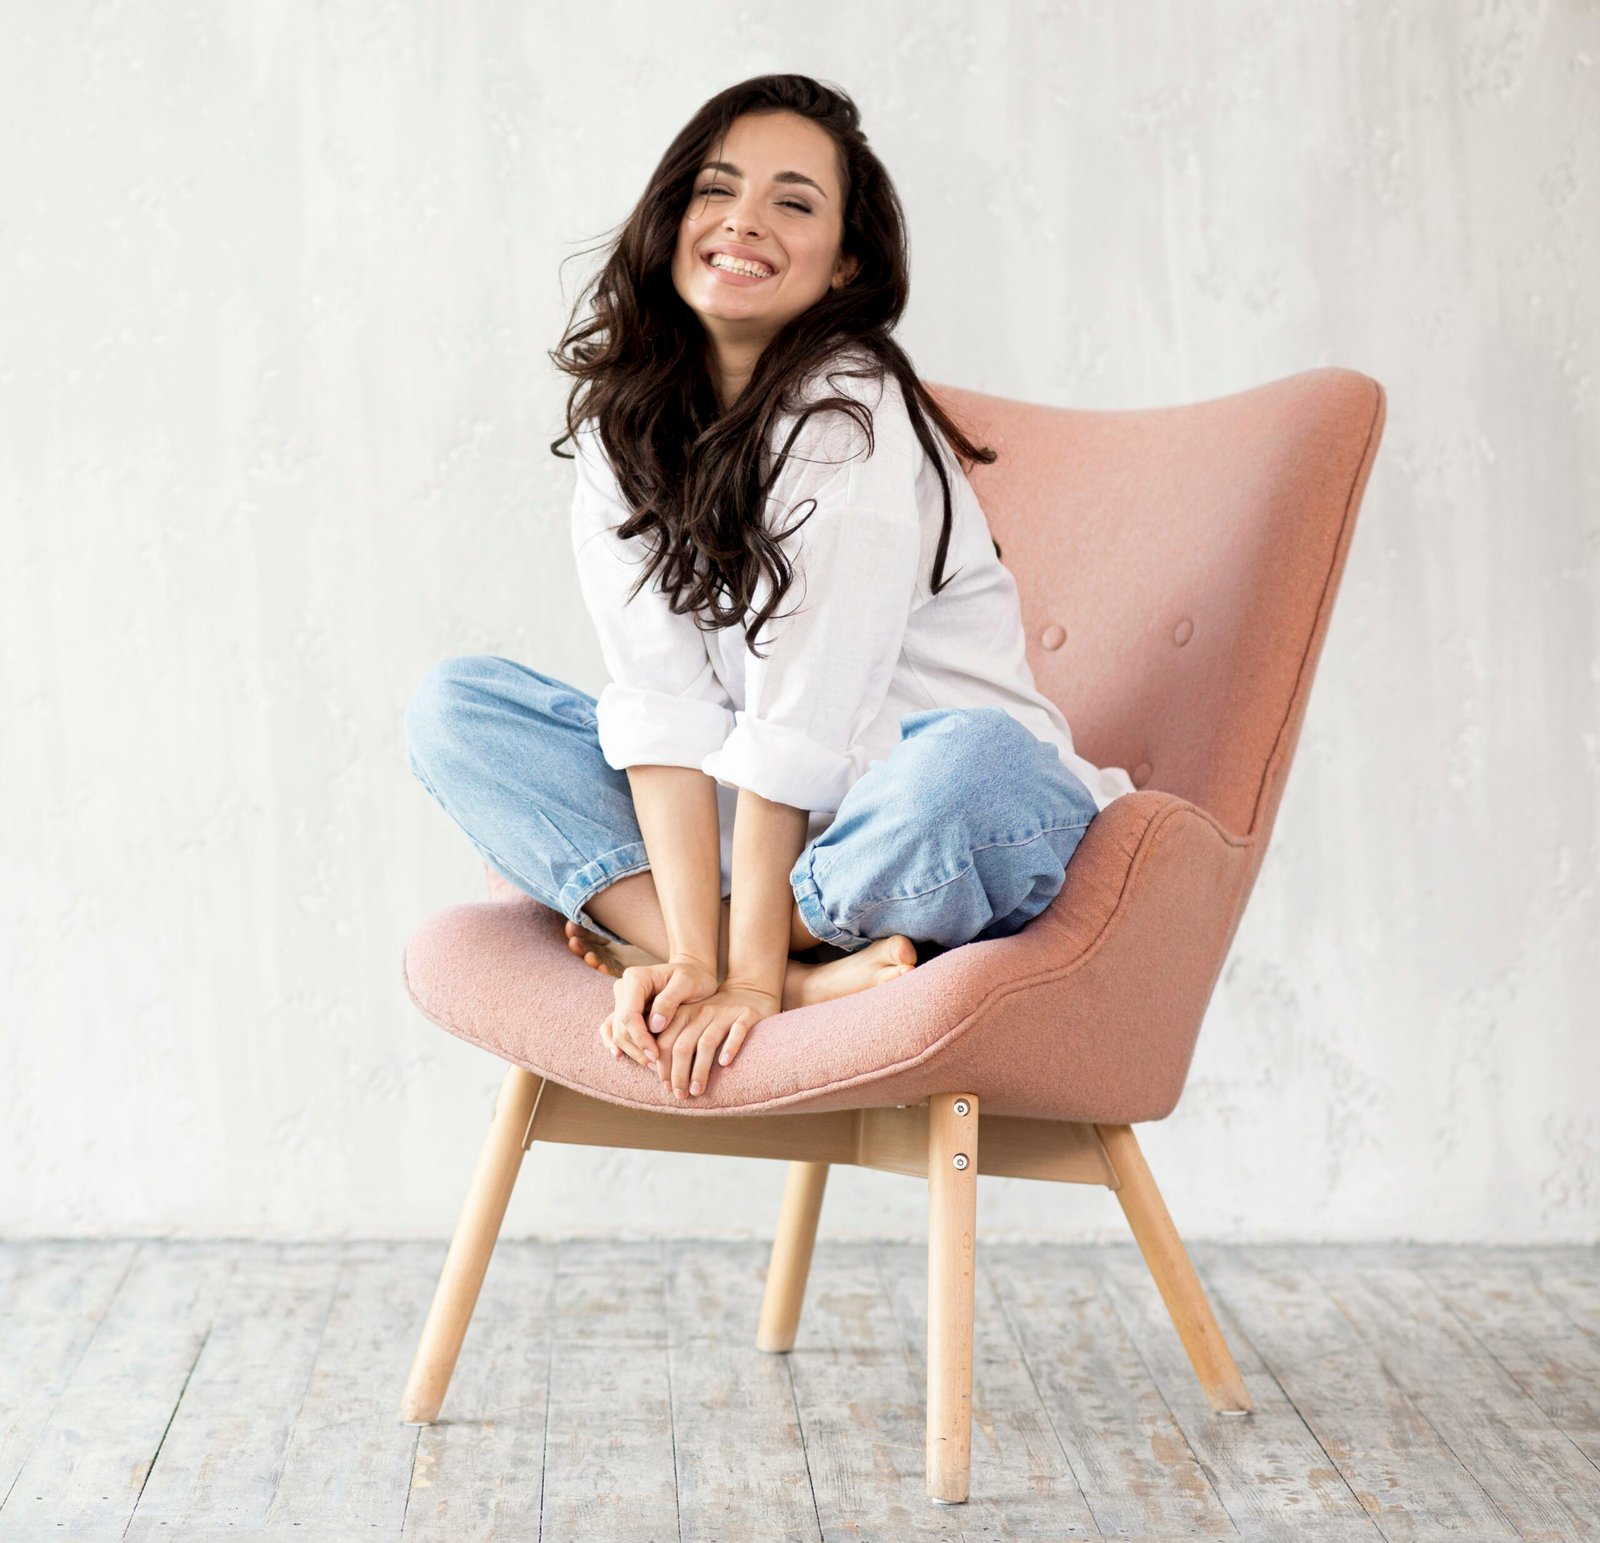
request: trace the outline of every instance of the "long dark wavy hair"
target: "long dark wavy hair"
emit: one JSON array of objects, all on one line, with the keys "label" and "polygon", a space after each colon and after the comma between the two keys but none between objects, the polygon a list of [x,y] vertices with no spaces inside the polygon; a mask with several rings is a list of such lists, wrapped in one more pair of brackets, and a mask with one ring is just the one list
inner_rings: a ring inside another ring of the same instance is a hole
[{"label": "long dark wavy hair", "polygon": [[[843,376],[897,379],[914,431],[940,476],[945,511],[931,584],[935,595],[950,581],[942,574],[952,526],[950,480],[929,426],[931,418],[965,464],[994,462],[996,451],[975,445],[921,384],[908,357],[891,335],[909,299],[908,242],[903,208],[892,181],[861,130],[859,110],[846,92],[799,74],[769,74],[734,85],[705,101],[668,147],[623,225],[599,274],[578,298],[552,361],[575,380],[566,407],[566,433],[550,445],[553,453],[592,418],[630,514],[618,536],[646,535],[651,554],[629,599],[658,572],[674,613],[692,612],[702,630],[722,630],[746,618],[762,571],[770,575],[771,596],[747,630],[747,647],[790,588],[792,568],[781,544],[795,525],[775,537],[763,520],[765,497],[804,421],[817,411],[850,412],[872,444],[871,411],[843,394],[806,402],[801,387],[826,365],[828,380]],[[744,390],[723,412],[710,376],[704,326],[676,292],[671,271],[679,230],[697,176],[740,114],[791,111],[820,125],[835,141],[844,206],[841,253],[857,259],[854,275],[787,323],[766,345]],[[765,477],[762,451],[779,415],[801,414]],[[834,358],[844,348],[866,356],[856,369]]]}]

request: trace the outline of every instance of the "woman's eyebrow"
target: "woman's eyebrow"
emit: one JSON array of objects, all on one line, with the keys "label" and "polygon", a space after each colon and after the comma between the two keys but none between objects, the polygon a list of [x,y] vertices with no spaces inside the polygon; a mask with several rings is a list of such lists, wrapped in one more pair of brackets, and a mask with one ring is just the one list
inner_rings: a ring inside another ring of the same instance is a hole
[{"label": "woman's eyebrow", "polygon": [[[773,180],[777,182],[805,184],[815,189],[820,196],[827,198],[825,191],[812,179],[796,171],[786,170],[775,174]],[[702,166],[701,171],[715,171],[737,177],[743,177],[741,170],[731,163],[723,161],[713,161]]]}]

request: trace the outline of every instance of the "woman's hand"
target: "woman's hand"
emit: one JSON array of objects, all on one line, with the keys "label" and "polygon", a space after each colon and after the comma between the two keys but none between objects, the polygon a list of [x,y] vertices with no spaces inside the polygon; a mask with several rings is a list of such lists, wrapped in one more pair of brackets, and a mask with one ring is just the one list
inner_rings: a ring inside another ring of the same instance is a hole
[{"label": "woman's hand", "polygon": [[[683,1004],[711,997],[719,987],[716,970],[697,959],[681,955],[656,965],[628,967],[614,985],[614,1010],[601,1024],[601,1040],[614,1058],[624,1052],[643,1066],[657,1060],[658,1050],[652,1034],[668,1027]],[[648,1007],[652,1016],[649,1030],[646,1026],[644,1014]]]},{"label": "woman's hand", "polygon": [[664,1084],[669,1081],[678,1097],[697,1095],[707,1089],[712,1062],[721,1046],[720,1064],[729,1065],[755,1025],[781,1011],[780,998],[752,988],[725,984],[711,996],[683,1007],[656,1040],[662,1056],[656,1068]]}]

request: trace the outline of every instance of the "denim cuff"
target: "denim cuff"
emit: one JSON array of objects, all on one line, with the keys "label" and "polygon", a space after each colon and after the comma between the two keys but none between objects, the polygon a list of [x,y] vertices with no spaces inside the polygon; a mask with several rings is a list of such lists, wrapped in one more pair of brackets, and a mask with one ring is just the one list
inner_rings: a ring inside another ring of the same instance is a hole
[{"label": "denim cuff", "polygon": [[640,840],[617,847],[579,868],[563,887],[559,896],[563,913],[579,925],[615,943],[626,944],[630,942],[588,915],[584,908],[593,896],[621,878],[648,869],[650,865],[644,842]]},{"label": "denim cuff", "polygon": [[873,941],[841,930],[832,923],[823,908],[818,887],[811,872],[811,853],[805,851],[790,873],[790,883],[800,915],[808,930],[820,941],[849,953],[857,952]]}]

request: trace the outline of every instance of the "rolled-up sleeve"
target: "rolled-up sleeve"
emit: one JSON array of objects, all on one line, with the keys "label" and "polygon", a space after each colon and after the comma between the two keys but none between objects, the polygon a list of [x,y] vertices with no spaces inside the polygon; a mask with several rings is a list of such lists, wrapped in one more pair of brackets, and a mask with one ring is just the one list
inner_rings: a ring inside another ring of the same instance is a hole
[{"label": "rolled-up sleeve", "polygon": [[[762,659],[746,653],[743,705],[725,742],[701,764],[720,784],[746,788],[771,801],[811,811],[836,811],[850,785],[867,769],[860,737],[880,712],[899,661],[917,590],[922,525],[916,495],[917,445],[896,381],[889,377],[880,399],[870,383],[861,398],[873,407],[873,444],[854,421],[838,409],[815,414],[804,423],[769,493],[769,519],[778,534],[803,521],[782,544],[793,566],[793,585],[754,639]],[[770,593],[770,581],[762,585],[762,605]]]},{"label": "rolled-up sleeve", "polygon": [[733,726],[732,704],[713,669],[704,636],[691,614],[674,614],[655,574],[630,601],[628,597],[650,553],[643,539],[621,540],[615,529],[630,516],[591,423],[584,426],[574,440],[577,477],[572,516],[572,535],[581,595],[594,623],[610,679],[596,701],[599,746],[608,765],[619,770],[643,763],[700,767],[704,759],[722,745]]}]

